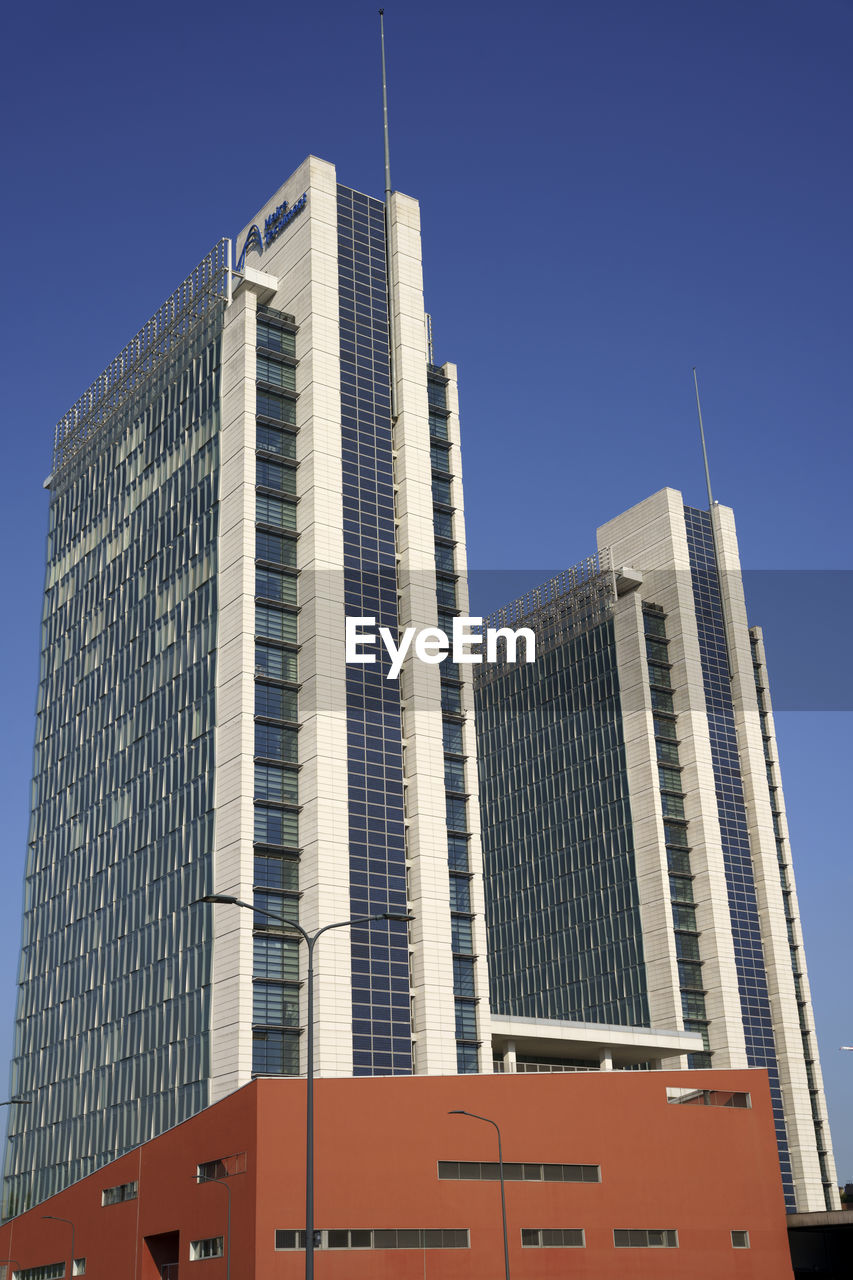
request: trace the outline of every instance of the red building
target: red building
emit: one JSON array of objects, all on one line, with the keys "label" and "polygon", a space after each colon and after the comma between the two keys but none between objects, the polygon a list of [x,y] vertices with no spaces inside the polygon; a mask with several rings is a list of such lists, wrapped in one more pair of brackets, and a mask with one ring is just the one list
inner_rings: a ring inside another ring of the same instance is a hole
[{"label": "red building", "polygon": [[[759,1069],[685,1072],[602,1071],[571,1074],[323,1079],[316,1084],[316,1280],[494,1280],[504,1269],[496,1136],[493,1127],[449,1111],[460,1108],[496,1119],[503,1137],[510,1264],[513,1280],[670,1278],[782,1280],[792,1275],[767,1076]],[[224,1280],[229,1270],[233,1280],[296,1280],[305,1270],[299,1230],[304,1220],[304,1081],[261,1079],[0,1227],[0,1280],[58,1280],[69,1275],[73,1233],[74,1273],[96,1280]],[[200,1185],[199,1174],[220,1180]]]}]

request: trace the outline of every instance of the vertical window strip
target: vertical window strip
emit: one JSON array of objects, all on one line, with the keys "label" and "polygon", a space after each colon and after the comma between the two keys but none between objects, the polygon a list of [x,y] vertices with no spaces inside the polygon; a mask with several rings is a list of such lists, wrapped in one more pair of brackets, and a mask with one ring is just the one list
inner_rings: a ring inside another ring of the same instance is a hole
[{"label": "vertical window strip", "polygon": [[[700,1030],[704,1041],[704,1052],[688,1054],[688,1068],[710,1067],[712,1063],[707,1027],[707,1017],[702,980],[702,964],[699,954],[697,937],[691,942],[686,941],[690,934],[676,935],[677,964],[683,1016],[687,1027]],[[677,718],[674,714],[664,737],[658,736],[657,731],[659,717],[655,717],[660,800],[666,828],[672,828],[671,818],[684,819],[683,792],[681,788],[677,739]],[[681,906],[687,903],[695,926],[688,832],[687,824],[679,834],[677,849],[668,848],[667,854],[674,925],[683,928],[686,918]],[[666,615],[644,605],[643,615],[647,669],[653,704],[655,700],[654,686],[661,684],[660,671],[650,664],[668,664],[668,641],[666,633]]]},{"label": "vertical window strip", "polygon": [[[293,941],[268,936],[276,922],[269,917],[298,918],[298,898],[268,891],[267,880],[295,891],[298,887],[298,870],[295,861],[283,862],[273,850],[298,847],[298,813],[284,805],[297,803],[298,775],[279,766],[255,765],[254,843],[264,848],[255,860],[254,981],[252,1041],[252,1074],[299,1075],[299,1049],[298,948]],[[273,645],[256,642],[255,695],[256,753],[297,764],[297,731],[269,723],[270,719],[293,722],[297,713],[297,693],[263,680],[297,680],[297,654],[277,647],[274,642],[295,643],[297,638],[296,614],[257,604],[255,634]],[[293,319],[266,307],[258,313],[258,351],[273,350],[294,356],[295,335],[276,326],[275,319]],[[297,578],[256,566],[256,595],[295,606],[297,602]],[[260,492],[256,502],[256,523],[295,529],[295,507]],[[258,458],[255,484],[295,494],[296,471]],[[258,425],[257,449],[293,458],[295,436],[268,423]],[[258,531],[255,558],[294,565],[296,542],[290,543],[293,557],[275,551],[286,546],[284,538]],[[296,371],[258,354],[255,374],[260,380],[293,388]],[[285,413],[270,406],[281,398],[258,392],[258,413],[293,424],[296,416],[289,404]]]}]

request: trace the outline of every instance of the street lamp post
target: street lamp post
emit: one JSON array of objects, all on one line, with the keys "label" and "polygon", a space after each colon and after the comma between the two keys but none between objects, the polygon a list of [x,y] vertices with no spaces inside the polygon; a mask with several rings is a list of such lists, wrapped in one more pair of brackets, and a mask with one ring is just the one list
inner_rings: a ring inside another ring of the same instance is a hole
[{"label": "street lamp post", "polygon": [[314,1272],[314,1016],[314,949],[319,938],[329,930],[376,922],[382,920],[407,922],[415,918],[409,914],[387,912],[340,921],[323,926],[312,934],[295,921],[287,921],[272,913],[230,895],[210,894],[203,897],[198,901],[215,904],[237,905],[264,916],[300,936],[308,947],[307,972],[306,1098],[306,1183],[305,1274],[306,1280],[313,1280]]},{"label": "street lamp post", "polygon": [[63,1222],[71,1226],[71,1264],[69,1270],[69,1280],[74,1274],[75,1246],[75,1227],[73,1221],[54,1215],[41,1215],[42,1219],[47,1220],[55,1220]]},{"label": "street lamp post", "polygon": [[474,1118],[490,1124],[496,1129],[498,1144],[498,1156],[501,1197],[502,1223],[505,1267],[505,1280],[510,1280],[510,1266],[509,1262],[505,1186],[502,1152],[501,1133],[498,1124],[490,1118],[459,1109],[451,1111],[447,1114],[459,1114]]}]

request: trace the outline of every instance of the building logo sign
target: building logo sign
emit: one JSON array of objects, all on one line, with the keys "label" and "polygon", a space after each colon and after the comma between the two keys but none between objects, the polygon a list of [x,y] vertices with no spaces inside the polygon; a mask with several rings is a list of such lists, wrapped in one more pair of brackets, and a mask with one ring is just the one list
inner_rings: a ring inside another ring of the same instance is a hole
[{"label": "building logo sign", "polygon": [[263,234],[257,224],[251,224],[235,268],[238,273],[244,269],[247,254],[250,249],[254,249],[260,254],[273,243],[289,224],[307,205],[307,192],[303,194],[291,207],[286,201],[279,205],[265,221]]},{"label": "building logo sign", "polygon": [[265,220],[263,237],[265,247],[269,247],[289,224],[304,208],[307,202],[307,192],[303,194],[291,207],[286,201],[281,204]]},{"label": "building logo sign", "polygon": [[[524,639],[524,659],[528,664],[535,661],[535,634],[530,628],[487,628],[482,632],[483,617],[455,617],[450,638],[443,629],[436,627],[417,628],[409,627],[402,632],[397,642],[390,628],[378,627],[378,635],[391,660],[387,678],[397,680],[414,639],[414,655],[426,664],[439,664],[449,657],[456,664],[474,664],[518,661],[518,641]],[[375,617],[346,617],[345,622],[345,655],[347,663],[371,664],[376,662],[376,654],[362,651],[375,646],[377,638]],[[503,641],[499,654],[498,641]],[[485,655],[477,650],[485,647]]]},{"label": "building logo sign", "polygon": [[260,229],[256,224],[252,224],[247,235],[243,248],[237,261],[235,269],[239,272],[243,270],[247,253],[250,248],[256,249],[258,253],[263,253],[263,246]]}]

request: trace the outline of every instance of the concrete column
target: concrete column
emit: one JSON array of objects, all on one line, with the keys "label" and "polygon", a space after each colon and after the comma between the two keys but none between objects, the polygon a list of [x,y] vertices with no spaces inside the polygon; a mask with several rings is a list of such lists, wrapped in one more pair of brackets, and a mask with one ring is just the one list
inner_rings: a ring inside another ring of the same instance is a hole
[{"label": "concrete column", "polygon": [[599,1069],[603,1071],[609,1071],[613,1070],[613,1066],[612,1051],[608,1048],[603,1048],[599,1054]]},{"label": "concrete column", "polygon": [[514,1041],[507,1041],[504,1048],[503,1058],[504,1068],[504,1073],[515,1073],[517,1069],[517,1065],[516,1046]]}]

